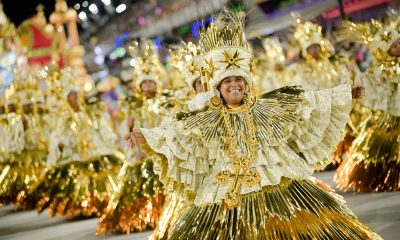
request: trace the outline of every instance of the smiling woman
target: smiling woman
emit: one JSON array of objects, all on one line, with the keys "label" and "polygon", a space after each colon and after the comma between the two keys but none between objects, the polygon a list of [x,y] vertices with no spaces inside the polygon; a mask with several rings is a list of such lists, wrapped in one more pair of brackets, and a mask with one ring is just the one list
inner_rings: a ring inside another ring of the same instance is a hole
[{"label": "smiling woman", "polygon": [[246,84],[246,83],[243,77],[237,76],[230,76],[225,78],[224,78],[220,84],[217,89],[219,90],[222,96],[222,98],[227,105],[231,107],[238,107],[243,104],[243,99],[245,94]]}]

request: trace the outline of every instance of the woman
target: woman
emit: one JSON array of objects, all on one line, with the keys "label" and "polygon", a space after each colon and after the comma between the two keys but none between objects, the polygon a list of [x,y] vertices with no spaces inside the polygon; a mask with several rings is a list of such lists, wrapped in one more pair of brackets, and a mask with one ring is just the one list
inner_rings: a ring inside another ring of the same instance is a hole
[{"label": "woman", "polygon": [[340,189],[345,190],[351,189],[357,192],[369,192],[396,191],[400,190],[400,149],[399,145],[400,137],[399,131],[400,125],[400,90],[399,86],[400,72],[400,17],[397,15],[387,24],[377,21],[372,21],[366,24],[356,24],[347,22],[344,34],[351,40],[355,40],[365,44],[368,39],[367,45],[372,55],[372,61],[362,79],[362,84],[366,86],[366,91],[369,97],[362,100],[362,104],[371,113],[359,127],[359,133],[353,142],[350,149],[350,157],[344,161],[339,167],[335,176],[335,181]]},{"label": "woman", "polygon": [[[125,143],[122,147],[124,152],[125,157],[123,165],[118,175],[118,181],[117,186],[112,193],[111,199],[107,207],[101,215],[97,229],[97,234],[101,234],[109,232],[114,233],[124,233],[128,234],[132,232],[144,231],[150,228],[154,228],[159,217],[164,201],[163,187],[157,176],[153,170],[153,162],[151,158],[145,155],[141,149],[130,149]],[[135,41],[135,50],[139,52],[134,56],[136,61],[134,78],[138,94],[137,97],[132,96],[125,99],[122,103],[121,109],[123,113],[123,120],[120,126],[119,132],[123,137],[134,127],[153,127],[158,126],[165,115],[166,111],[162,108],[161,81],[163,74],[163,69],[154,44],[149,41],[142,41],[140,44]]]},{"label": "woman", "polygon": [[[86,108],[82,101],[82,93],[79,89],[77,79],[71,74],[70,69],[48,71],[47,78],[49,89],[53,96],[49,95],[46,103],[51,112],[46,126],[50,127],[51,134],[49,138],[48,152],[46,162],[46,168],[38,179],[30,185],[27,194],[18,200],[21,205],[28,205],[35,204],[38,212],[42,212],[47,209],[50,216],[58,215],[73,218],[77,216],[89,217],[93,215],[99,215],[107,205],[120,167],[120,155],[111,136],[102,134],[105,130],[100,131],[95,121],[89,116]],[[110,128],[110,125],[103,125],[99,128]],[[53,106],[59,106],[56,111]]]},{"label": "woman", "polygon": [[[205,104],[202,110],[180,115],[170,126],[150,129],[134,129],[126,138],[132,147],[142,143],[144,148],[151,150],[160,157],[156,163],[166,187],[185,195],[189,205],[180,215],[169,234],[169,239],[314,239],[321,238],[366,239],[381,239],[377,235],[359,221],[345,205],[343,201],[320,188],[308,179],[315,169],[324,165],[320,161],[332,151],[340,139],[351,108],[351,93],[349,84],[316,92],[305,92],[301,87],[287,87],[268,93],[258,100],[251,95],[252,76],[252,54],[243,32],[243,21],[234,14],[225,10],[217,21],[201,34],[200,44],[204,55],[203,75],[206,76],[213,95]],[[360,94],[360,89],[354,88],[354,95]]]}]

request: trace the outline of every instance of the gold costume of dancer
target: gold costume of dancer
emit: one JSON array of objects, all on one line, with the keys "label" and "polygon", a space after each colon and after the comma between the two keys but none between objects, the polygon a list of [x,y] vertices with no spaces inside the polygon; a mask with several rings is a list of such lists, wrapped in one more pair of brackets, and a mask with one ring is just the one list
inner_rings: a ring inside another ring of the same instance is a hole
[{"label": "gold costume of dancer", "polygon": [[229,11],[224,11],[217,20],[201,33],[200,43],[204,56],[203,74],[207,77],[212,97],[203,102],[203,110],[182,114],[168,125],[150,129],[134,129],[129,137],[131,146],[142,143],[143,148],[159,156],[155,164],[167,188],[186,196],[189,205],[180,215],[168,235],[170,239],[381,239],[373,231],[358,221],[342,200],[320,188],[307,178],[323,164],[320,160],[331,153],[341,137],[351,109],[351,93],[349,84],[320,91],[305,91],[300,87],[285,87],[269,93],[258,99],[251,95],[252,76],[251,75],[253,55],[243,32],[243,19]]},{"label": "gold costume of dancer", "polygon": [[2,130],[2,140],[5,141],[1,143],[2,148],[1,156],[0,187],[0,205],[4,205],[14,203],[17,196],[18,192],[24,190],[23,183],[23,170],[20,166],[28,167],[24,163],[24,159],[21,159],[25,146],[25,134],[23,121],[20,113],[20,102],[18,93],[14,89],[14,87],[9,87],[6,92],[6,106],[3,107],[5,111],[2,118]]},{"label": "gold costume of dancer", "polygon": [[347,22],[343,34],[351,40],[355,40],[368,45],[373,57],[371,63],[362,79],[362,83],[366,89],[366,93],[368,97],[361,101],[364,106],[370,109],[370,113],[368,117],[359,127],[359,134],[354,141],[350,149],[351,157],[343,162],[337,170],[335,181],[340,189],[346,190],[351,189],[357,192],[396,191],[400,189],[400,90],[399,86],[400,72],[400,18],[398,14],[385,24],[373,19],[370,23],[358,24]]},{"label": "gold costume of dancer", "polygon": [[[150,228],[155,228],[164,202],[164,193],[162,185],[157,176],[153,170],[153,160],[144,154],[141,149],[131,149],[125,144],[123,147],[125,156],[125,160],[118,178],[118,186],[112,194],[111,200],[100,218],[97,230],[97,234],[102,234],[108,232],[116,232],[129,233],[137,231],[144,231]],[[137,60],[134,79],[136,87],[140,93],[139,97],[132,96],[125,99],[122,104],[121,109],[124,115],[124,119],[120,126],[120,136],[123,137],[127,135],[133,127],[154,127],[159,125],[165,113],[163,96],[161,94],[161,82],[164,72],[158,56],[157,50],[155,45],[149,41],[136,42],[127,49]]]},{"label": "gold costume of dancer", "polygon": [[[7,90],[7,92],[12,92],[10,98],[15,98],[19,108],[15,116],[15,120],[20,119],[22,124],[22,129],[20,129],[21,123],[13,126],[21,130],[20,141],[23,142],[23,149],[10,155],[3,163],[0,182],[2,187],[1,199],[7,199],[9,203],[16,203],[19,195],[25,195],[31,185],[36,182],[43,171],[44,172],[47,153],[47,142],[42,133],[43,128],[40,114],[38,112],[35,103],[40,94],[36,80],[33,76],[27,76],[16,74],[12,84]],[[18,206],[19,209],[24,208],[30,209],[35,207],[30,205]],[[13,120],[9,118],[10,128],[13,125]],[[8,140],[10,145],[16,142]],[[12,134],[8,137],[17,136]],[[14,131],[10,129],[8,132]]]},{"label": "gold costume of dancer", "polygon": [[116,178],[120,167],[120,161],[113,138],[100,133],[100,129],[111,127],[107,124],[99,125],[91,119],[81,101],[81,93],[78,89],[77,80],[68,69],[50,71],[47,76],[49,90],[54,96],[48,96],[49,115],[47,119],[49,127],[53,127],[49,144],[49,150],[46,161],[47,168],[38,181],[32,185],[28,195],[20,201],[29,203],[33,201],[36,203],[36,209],[41,212],[47,209],[50,216],[60,215],[72,218],[79,215],[87,216],[100,215],[102,210],[106,207],[112,191],[115,187]]}]

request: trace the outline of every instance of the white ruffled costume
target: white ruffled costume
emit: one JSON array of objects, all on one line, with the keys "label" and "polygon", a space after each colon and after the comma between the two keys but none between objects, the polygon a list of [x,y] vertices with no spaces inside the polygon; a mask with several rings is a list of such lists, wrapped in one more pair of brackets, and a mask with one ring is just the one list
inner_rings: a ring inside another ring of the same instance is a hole
[{"label": "white ruffled costume", "polygon": [[[307,102],[298,106],[298,114],[302,120],[290,126],[290,135],[285,136],[286,143],[279,146],[258,146],[256,161],[251,163],[251,167],[257,170],[261,177],[259,184],[249,187],[243,186],[240,194],[245,194],[259,191],[265,186],[276,185],[280,183],[282,177],[293,179],[306,179],[311,176],[322,160],[332,152],[342,136],[344,127],[348,119],[348,114],[351,109],[351,93],[349,85],[343,85],[336,88],[313,92],[306,92],[304,96]],[[163,155],[167,158],[168,166],[165,173],[172,181],[183,184],[186,190],[195,193],[194,204],[198,205],[221,202],[230,186],[219,186],[214,179],[216,174],[222,171],[231,169],[232,163],[224,151],[220,151],[222,141],[203,142],[200,131],[195,129],[185,135],[183,121],[174,121],[170,127],[147,129],[141,129],[147,143],[153,151]],[[243,131],[238,137],[245,136]]]}]

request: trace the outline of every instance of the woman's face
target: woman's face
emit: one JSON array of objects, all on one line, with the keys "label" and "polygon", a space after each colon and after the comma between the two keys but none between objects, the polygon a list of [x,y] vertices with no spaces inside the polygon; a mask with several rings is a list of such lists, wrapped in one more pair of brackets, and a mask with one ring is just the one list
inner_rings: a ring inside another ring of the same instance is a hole
[{"label": "woman's face", "polygon": [[8,107],[8,112],[16,112],[16,104],[12,103],[8,104],[7,109]]},{"label": "woman's face", "polygon": [[196,94],[203,92],[203,90],[201,80],[202,79],[198,78],[194,81],[193,85],[194,91],[195,89]]},{"label": "woman's face", "polygon": [[391,56],[395,57],[399,57],[400,55],[400,39],[397,40],[393,43],[388,51],[388,54]]},{"label": "woman's face", "polygon": [[319,59],[321,56],[321,48],[319,44],[314,44],[310,45],[307,49],[307,52],[311,57],[315,59]]},{"label": "woman's face", "polygon": [[148,98],[153,98],[155,96],[157,91],[157,87],[155,82],[151,80],[144,80],[141,84],[140,86],[142,94]]},{"label": "woman's face", "polygon": [[222,80],[222,81],[219,86],[219,90],[226,104],[230,105],[234,107],[237,107],[241,105],[243,101],[246,85],[244,80],[242,77],[238,76],[229,76]]},{"label": "woman's face", "polygon": [[23,112],[26,114],[29,114],[34,112],[34,104],[32,103],[27,103],[29,104],[25,104],[21,107],[23,108]]}]

